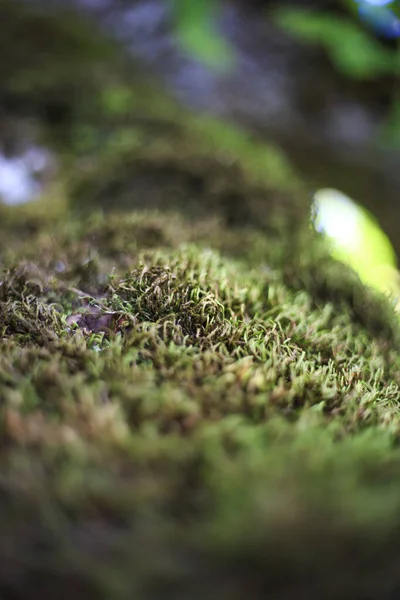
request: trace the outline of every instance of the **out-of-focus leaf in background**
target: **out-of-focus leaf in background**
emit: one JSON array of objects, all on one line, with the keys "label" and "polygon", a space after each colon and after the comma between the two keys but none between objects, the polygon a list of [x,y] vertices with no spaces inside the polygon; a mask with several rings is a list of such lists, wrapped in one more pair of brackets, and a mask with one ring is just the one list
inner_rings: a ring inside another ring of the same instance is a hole
[{"label": "out-of-focus leaf in background", "polygon": [[393,74],[398,67],[399,58],[396,53],[384,47],[371,35],[367,31],[363,31],[362,27],[359,23],[327,13],[318,11],[298,9],[292,7],[276,10],[275,17],[279,25],[292,34],[307,42],[320,44],[327,52],[334,66],[345,75],[357,79],[373,79],[378,76],[389,75]]},{"label": "out-of-focus leaf in background", "polygon": [[213,0],[192,1],[184,0],[174,0],[173,4],[176,27],[176,34],[179,41],[185,51],[190,53],[203,63],[212,68],[220,70],[227,70],[234,66],[234,49],[218,30],[217,26],[218,16],[218,3]]},{"label": "out-of-focus leaf in background", "polygon": [[317,231],[326,235],[332,255],[340,261],[348,265],[357,272],[361,280],[367,285],[383,293],[393,295],[396,299],[396,306],[400,308],[398,301],[400,293],[400,276],[397,270],[396,254],[388,238],[382,230],[373,215],[340,191],[332,189],[321,189],[316,192],[314,198],[314,206],[315,214],[314,224]]}]

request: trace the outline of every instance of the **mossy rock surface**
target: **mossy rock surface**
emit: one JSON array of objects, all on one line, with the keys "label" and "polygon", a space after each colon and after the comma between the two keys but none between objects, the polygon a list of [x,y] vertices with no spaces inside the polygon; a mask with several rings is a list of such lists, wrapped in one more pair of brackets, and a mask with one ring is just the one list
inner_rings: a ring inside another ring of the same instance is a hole
[{"label": "mossy rock surface", "polygon": [[[69,180],[69,201],[74,208],[84,214],[100,207],[106,212],[118,210],[136,209],[171,211],[179,212],[193,219],[215,216],[230,228],[247,226],[273,231],[283,221],[295,230],[308,216],[310,198],[304,183],[292,167],[286,156],[273,144],[262,143],[252,135],[236,126],[205,116],[196,116],[171,100],[162,90],[147,81],[134,88],[115,86],[99,96],[98,105],[108,116],[108,125],[100,134],[98,127],[83,131],[81,167],[77,177],[75,160]],[[115,103],[118,108],[115,113],[110,109]],[[102,141],[99,152],[98,142],[99,137]]]},{"label": "mossy rock surface", "polygon": [[[68,118],[44,120],[43,136],[60,155],[60,177],[42,200],[25,207],[0,207],[0,496],[0,598],[6,600],[134,600],[236,600],[349,598],[362,600],[395,597],[399,586],[400,499],[399,404],[400,394],[399,323],[388,301],[362,286],[355,274],[330,258],[322,242],[308,227],[309,199],[303,183],[275,147],[262,145],[230,125],[188,114],[148,83],[108,76],[104,85],[87,73],[75,78],[74,69],[59,70],[62,85],[51,77],[38,87],[34,60],[21,71],[33,74],[20,88],[11,67],[4,72],[11,106],[21,106],[22,115],[43,111],[55,90],[57,115],[64,104],[75,109]],[[69,35],[81,31],[67,26],[55,66],[69,50]],[[7,2],[10,22],[20,23],[19,13]],[[24,57],[37,56],[35,39]],[[22,20],[23,30],[32,23],[30,14]]]},{"label": "mossy rock surface", "polygon": [[228,230],[216,219],[192,222],[177,214],[141,212],[42,219],[9,210],[2,236],[0,379],[2,446],[1,462],[0,589],[3,598],[155,599],[162,598],[255,598],[391,598],[400,582],[398,573],[400,516],[399,328],[389,303],[362,287],[354,275],[328,257],[319,240],[309,236],[289,265],[283,242],[248,229]]}]

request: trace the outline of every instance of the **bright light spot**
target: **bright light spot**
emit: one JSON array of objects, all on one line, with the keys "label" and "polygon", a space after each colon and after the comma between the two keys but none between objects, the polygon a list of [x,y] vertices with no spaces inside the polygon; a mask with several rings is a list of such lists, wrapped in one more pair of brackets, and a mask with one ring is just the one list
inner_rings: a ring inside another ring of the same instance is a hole
[{"label": "bright light spot", "polygon": [[359,14],[362,20],[375,31],[378,35],[382,35],[392,39],[400,36],[400,20],[389,6],[393,3],[393,0],[355,0],[359,5]]},{"label": "bright light spot", "polygon": [[331,253],[333,257],[352,268],[366,285],[397,298],[400,298],[400,276],[396,266],[396,257],[390,241],[377,222],[371,214],[340,191],[332,189],[322,189],[315,192],[313,205],[314,217],[313,222],[317,231],[326,235]]},{"label": "bright light spot", "polygon": [[42,186],[36,177],[49,165],[50,158],[49,153],[44,149],[39,147],[31,146],[22,154],[16,157],[7,157],[0,151],[0,201],[6,204],[19,204],[32,200],[40,194],[42,190]]},{"label": "bright light spot", "polygon": [[361,243],[360,222],[360,214],[358,209],[354,203],[346,196],[338,190],[330,189],[325,189],[317,191],[314,197],[315,211],[316,209],[315,227],[317,231],[324,233],[338,244],[346,248],[352,248],[356,249]]},{"label": "bright light spot", "polygon": [[394,0],[355,0],[358,2],[364,2],[374,6],[383,6],[387,5],[392,4]]}]

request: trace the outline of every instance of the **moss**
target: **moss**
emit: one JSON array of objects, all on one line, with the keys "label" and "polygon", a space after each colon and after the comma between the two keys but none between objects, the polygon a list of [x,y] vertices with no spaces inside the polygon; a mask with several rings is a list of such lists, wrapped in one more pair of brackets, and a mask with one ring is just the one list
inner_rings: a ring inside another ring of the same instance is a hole
[{"label": "moss", "polygon": [[[2,564],[0,587],[4,597],[50,598],[74,594],[80,598],[260,598],[339,597],[366,598],[389,597],[397,585],[400,493],[398,323],[388,303],[363,287],[351,272],[331,261],[320,241],[309,233],[297,261],[290,263],[275,237],[242,228],[233,233],[211,217],[195,224],[176,214],[131,212],[43,221],[41,227],[25,228],[23,240],[14,240],[3,257],[4,268],[0,290],[1,337],[0,360],[2,508],[0,553]],[[11,239],[23,221],[9,219],[6,233]]]},{"label": "moss", "polygon": [[[87,143],[81,154],[80,175],[76,176],[76,161],[73,162],[69,185],[69,195],[73,206],[83,212],[101,206],[104,211],[135,209],[179,211],[194,219],[214,216],[230,227],[248,226],[274,230],[283,220],[295,229],[308,212],[309,199],[300,176],[293,169],[284,154],[273,144],[262,143],[238,127],[204,116],[196,116],[182,109],[152,83],[142,82],[134,87],[111,88],[99,103],[109,125],[103,128],[101,145]],[[81,135],[83,144],[92,137],[82,130]],[[99,133],[97,125],[94,129],[98,138]]]},{"label": "moss", "polygon": [[[92,76],[81,70],[76,80],[74,63],[42,82],[32,100],[28,64],[20,88],[7,66],[5,73],[11,106],[18,97],[25,111],[45,101],[54,82],[56,112],[79,91],[68,115],[44,136],[58,146],[63,127],[67,134],[60,163],[60,180],[38,201],[22,208],[0,207],[0,502],[0,598],[41,600],[68,599],[252,599],[391,598],[399,590],[400,474],[400,375],[398,319],[388,301],[362,286],[354,273],[330,258],[322,240],[308,228],[309,201],[303,182],[276,148],[262,145],[237,128],[185,112],[152,85],[107,74],[105,86],[88,53]],[[78,50],[86,35],[67,21],[58,52],[60,60],[70,41]],[[20,17],[8,4],[8,18],[24,31],[31,15]],[[26,40],[32,45],[33,79],[39,75],[34,50],[42,40]],[[53,16],[37,15],[37,24],[49,28]]]}]

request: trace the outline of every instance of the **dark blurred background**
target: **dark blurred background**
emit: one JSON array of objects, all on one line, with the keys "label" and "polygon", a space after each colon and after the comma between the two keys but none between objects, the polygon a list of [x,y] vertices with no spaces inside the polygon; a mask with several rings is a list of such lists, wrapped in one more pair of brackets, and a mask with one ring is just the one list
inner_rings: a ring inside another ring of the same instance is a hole
[{"label": "dark blurred background", "polygon": [[60,160],[101,146],[120,104],[124,105],[122,82],[134,89],[138,77],[153,77],[184,105],[197,112],[205,111],[243,127],[261,140],[275,141],[288,155],[306,181],[311,195],[317,188],[334,187],[349,195],[372,211],[400,254],[400,104],[400,2],[374,2],[346,0],[207,0],[192,2],[185,0],[4,0],[0,1],[0,195],[5,203],[22,202],[38,194],[47,177],[55,171]]}]

